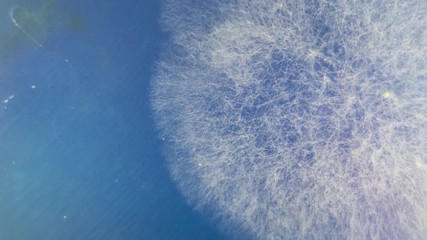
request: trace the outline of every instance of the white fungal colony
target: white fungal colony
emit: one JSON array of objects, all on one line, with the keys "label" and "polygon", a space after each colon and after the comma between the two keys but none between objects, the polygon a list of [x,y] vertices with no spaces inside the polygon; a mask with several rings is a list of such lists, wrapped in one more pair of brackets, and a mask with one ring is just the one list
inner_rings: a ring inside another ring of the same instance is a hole
[{"label": "white fungal colony", "polygon": [[427,239],[427,1],[423,0],[200,0],[171,0],[166,3],[162,20],[165,29],[171,33],[170,43],[166,45],[152,84],[152,103],[158,125],[168,147],[168,156],[171,174],[190,204],[222,220],[222,227],[233,226],[230,230],[239,239],[239,234],[248,233],[256,239]]}]

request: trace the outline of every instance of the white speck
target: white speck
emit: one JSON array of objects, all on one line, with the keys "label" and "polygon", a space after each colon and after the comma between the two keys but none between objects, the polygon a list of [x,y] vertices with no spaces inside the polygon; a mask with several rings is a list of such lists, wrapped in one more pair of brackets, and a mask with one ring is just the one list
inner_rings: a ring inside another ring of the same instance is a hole
[{"label": "white speck", "polygon": [[68,218],[65,214],[63,217],[64,220]]},{"label": "white speck", "polygon": [[382,98],[391,98],[392,97],[392,93],[387,91],[385,92],[384,92],[382,96],[384,97]]},{"label": "white speck", "polygon": [[115,183],[116,183],[120,180],[117,179],[115,179]]},{"label": "white speck", "polygon": [[4,100],[4,103],[7,103],[14,98],[14,95],[10,95],[7,99]]},{"label": "white speck", "polygon": [[35,89],[36,87],[36,85],[32,85],[31,88],[31,89]]},{"label": "white speck", "polygon": [[68,64],[69,60],[70,59],[65,59],[65,63],[66,61]]},{"label": "white speck", "polygon": [[11,163],[14,165],[17,163],[14,161]]}]

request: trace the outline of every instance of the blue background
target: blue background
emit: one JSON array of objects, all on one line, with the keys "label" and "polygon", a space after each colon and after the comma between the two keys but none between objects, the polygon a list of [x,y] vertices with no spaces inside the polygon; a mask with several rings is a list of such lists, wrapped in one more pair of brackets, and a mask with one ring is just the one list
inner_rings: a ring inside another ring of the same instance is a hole
[{"label": "blue background", "polygon": [[[169,177],[165,160],[161,152],[161,142],[157,137],[149,102],[150,81],[162,42],[167,41],[167,35],[162,33],[158,22],[162,2],[155,0],[127,1],[75,1],[14,1],[8,0],[1,3],[0,63],[0,130],[0,239],[10,240],[21,239],[224,239],[206,219],[186,205],[184,200]],[[39,46],[13,24],[10,18],[10,8],[18,6],[32,15],[26,23],[23,19],[16,19],[26,31],[44,46]]]}]

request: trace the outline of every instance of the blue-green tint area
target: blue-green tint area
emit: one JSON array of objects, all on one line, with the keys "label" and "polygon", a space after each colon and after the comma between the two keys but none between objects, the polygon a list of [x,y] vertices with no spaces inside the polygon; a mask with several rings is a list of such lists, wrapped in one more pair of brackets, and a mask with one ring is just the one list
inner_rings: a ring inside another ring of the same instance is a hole
[{"label": "blue-green tint area", "polygon": [[5,0],[0,2],[0,221],[0,239],[8,240],[87,239],[122,239],[126,240],[139,239],[159,240],[176,239],[222,239],[221,235],[207,221],[187,205],[171,180],[154,126],[149,101],[150,78],[162,43],[168,38],[160,29],[159,22],[161,7],[160,2],[155,0],[131,1],[74,1],[39,0],[23,1]]}]

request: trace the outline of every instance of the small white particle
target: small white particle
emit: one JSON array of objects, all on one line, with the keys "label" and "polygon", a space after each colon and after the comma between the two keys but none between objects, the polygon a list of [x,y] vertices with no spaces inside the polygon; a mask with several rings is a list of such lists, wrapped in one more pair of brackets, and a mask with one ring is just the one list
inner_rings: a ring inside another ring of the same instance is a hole
[{"label": "small white particle", "polygon": [[384,97],[382,98],[391,98],[392,96],[391,92],[385,91],[387,92],[384,92],[382,96]]},{"label": "small white particle", "polygon": [[14,95],[10,95],[7,99],[4,100],[5,105],[7,103],[14,98]]}]

